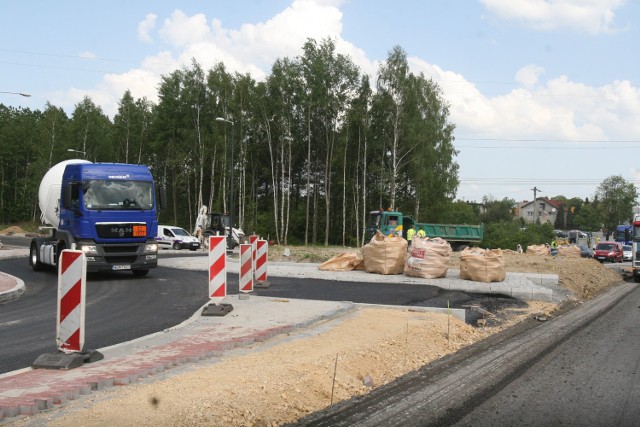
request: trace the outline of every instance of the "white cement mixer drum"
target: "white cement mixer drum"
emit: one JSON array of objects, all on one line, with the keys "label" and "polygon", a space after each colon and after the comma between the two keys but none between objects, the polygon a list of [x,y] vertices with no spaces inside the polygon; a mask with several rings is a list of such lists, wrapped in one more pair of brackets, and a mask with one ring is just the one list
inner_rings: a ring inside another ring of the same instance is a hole
[{"label": "white cement mixer drum", "polygon": [[45,224],[51,225],[57,228],[59,224],[58,205],[61,193],[61,184],[64,171],[67,164],[82,163],[92,163],[86,160],[76,159],[70,159],[59,163],[53,166],[44,176],[41,181],[39,188],[38,196],[41,213],[41,221]]}]

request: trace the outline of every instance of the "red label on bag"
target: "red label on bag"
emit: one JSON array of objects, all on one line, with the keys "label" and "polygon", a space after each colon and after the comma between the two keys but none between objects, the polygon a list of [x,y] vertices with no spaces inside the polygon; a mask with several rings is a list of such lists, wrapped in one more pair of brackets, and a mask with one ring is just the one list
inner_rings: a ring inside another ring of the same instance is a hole
[{"label": "red label on bag", "polygon": [[425,251],[424,249],[412,249],[412,254],[411,252],[412,257],[423,259],[424,259]]}]

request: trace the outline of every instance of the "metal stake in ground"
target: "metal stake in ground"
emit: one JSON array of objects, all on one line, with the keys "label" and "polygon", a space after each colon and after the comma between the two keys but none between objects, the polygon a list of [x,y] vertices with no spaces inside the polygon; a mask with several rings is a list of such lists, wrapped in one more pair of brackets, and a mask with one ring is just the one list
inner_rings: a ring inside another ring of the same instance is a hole
[{"label": "metal stake in ground", "polygon": [[226,236],[209,236],[208,250],[209,282],[208,291],[209,297],[212,302],[203,308],[201,316],[224,316],[233,310],[232,304],[221,304],[222,300],[227,296],[227,280],[226,257]]},{"label": "metal stake in ground", "polygon": [[54,354],[44,354],[38,357],[31,367],[35,368],[58,369],[70,369],[80,366],[84,363],[88,363],[103,359],[103,355],[96,351],[83,351],[85,332],[86,280],[86,258],[83,251],[73,250],[63,250],[59,257],[58,264],[58,287],[57,310],[56,341],[59,352]]}]

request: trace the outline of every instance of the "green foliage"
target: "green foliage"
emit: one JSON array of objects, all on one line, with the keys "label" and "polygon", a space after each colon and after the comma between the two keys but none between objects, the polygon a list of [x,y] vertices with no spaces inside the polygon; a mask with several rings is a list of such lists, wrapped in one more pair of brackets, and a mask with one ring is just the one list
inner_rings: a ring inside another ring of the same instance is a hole
[{"label": "green foliage", "polygon": [[598,201],[597,210],[601,220],[607,230],[615,230],[616,226],[625,222],[631,220],[633,206],[636,206],[638,195],[635,185],[626,181],[622,176],[612,176],[605,179],[598,187],[595,194]]},{"label": "green foliage", "polygon": [[479,218],[479,209],[476,205],[461,201],[456,201],[447,205],[442,217],[443,217],[442,222],[452,224],[478,224],[481,222]]},{"label": "green foliage", "polygon": [[485,224],[484,237],[482,246],[487,248],[494,249],[498,248],[516,250],[519,243],[524,250],[528,246],[549,243],[555,238],[552,224],[531,224],[526,227],[522,228],[518,222],[504,222]]},{"label": "green foliage", "polygon": [[513,210],[516,202],[512,199],[504,198],[501,200],[491,200],[486,195],[483,199],[483,210],[480,214],[480,220],[486,224],[512,221],[514,218],[514,214]]}]

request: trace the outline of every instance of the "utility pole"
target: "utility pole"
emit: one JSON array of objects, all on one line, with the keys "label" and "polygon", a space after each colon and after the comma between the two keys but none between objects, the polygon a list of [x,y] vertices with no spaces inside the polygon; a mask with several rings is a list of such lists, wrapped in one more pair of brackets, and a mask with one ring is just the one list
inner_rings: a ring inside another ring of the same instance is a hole
[{"label": "utility pole", "polygon": [[534,223],[536,223],[538,218],[537,198],[537,193],[542,191],[535,186],[534,187],[532,190],[534,194],[533,202],[534,206]]}]

